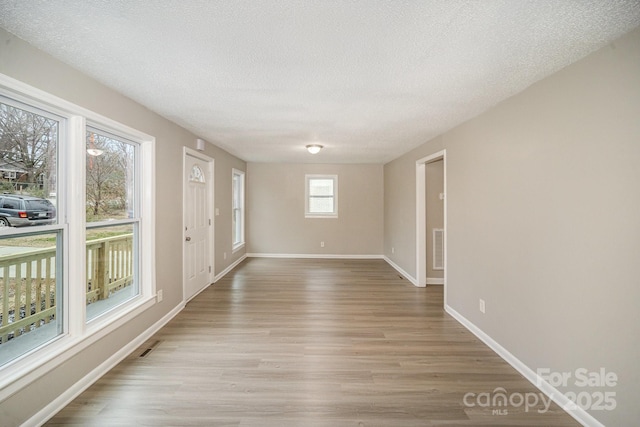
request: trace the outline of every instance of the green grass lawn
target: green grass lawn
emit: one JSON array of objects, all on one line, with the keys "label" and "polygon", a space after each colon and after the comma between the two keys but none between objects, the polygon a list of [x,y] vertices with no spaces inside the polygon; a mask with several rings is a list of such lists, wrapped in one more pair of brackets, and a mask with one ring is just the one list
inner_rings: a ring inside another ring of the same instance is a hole
[{"label": "green grass lawn", "polygon": [[[50,233],[38,235],[38,234],[15,237],[0,238],[0,246],[26,247],[39,248],[45,248],[55,246],[57,235]],[[91,229],[87,229],[86,234],[86,239],[87,241],[100,239],[132,233],[133,226],[129,225],[120,225],[114,226]],[[29,231],[34,230],[31,227]]]}]

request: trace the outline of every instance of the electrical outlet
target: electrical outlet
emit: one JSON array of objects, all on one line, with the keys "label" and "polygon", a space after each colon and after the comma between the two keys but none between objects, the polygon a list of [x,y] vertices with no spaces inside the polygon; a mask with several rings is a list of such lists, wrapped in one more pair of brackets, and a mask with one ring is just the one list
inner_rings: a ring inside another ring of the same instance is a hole
[{"label": "electrical outlet", "polygon": [[323,241],[320,242],[320,247],[324,248],[325,244],[325,242]]},{"label": "electrical outlet", "polygon": [[163,290],[158,290],[157,293],[157,302],[161,302],[163,299]]},{"label": "electrical outlet", "polygon": [[484,314],[485,312],[485,301],[483,299],[479,299],[479,308],[480,312]]},{"label": "electrical outlet", "polygon": [[226,261],[227,258],[227,252],[224,252],[223,257]]},{"label": "electrical outlet", "polygon": [[391,253],[394,254],[395,253],[395,249],[393,246],[391,249]]}]

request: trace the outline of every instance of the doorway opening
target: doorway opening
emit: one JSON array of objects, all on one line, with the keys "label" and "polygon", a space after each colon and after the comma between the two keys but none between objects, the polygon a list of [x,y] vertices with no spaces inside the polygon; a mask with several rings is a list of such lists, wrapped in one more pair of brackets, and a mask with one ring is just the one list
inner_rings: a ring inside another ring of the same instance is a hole
[{"label": "doorway opening", "polygon": [[[417,286],[423,287],[429,284],[444,284],[444,303],[447,304],[447,258],[446,254],[447,226],[446,168],[446,149],[420,159],[416,163],[416,280]],[[437,218],[437,211],[441,207],[441,218]],[[429,185],[439,179],[441,182],[433,186]],[[430,218],[426,217],[428,210],[432,212]],[[441,191],[437,188],[441,186]]]}]

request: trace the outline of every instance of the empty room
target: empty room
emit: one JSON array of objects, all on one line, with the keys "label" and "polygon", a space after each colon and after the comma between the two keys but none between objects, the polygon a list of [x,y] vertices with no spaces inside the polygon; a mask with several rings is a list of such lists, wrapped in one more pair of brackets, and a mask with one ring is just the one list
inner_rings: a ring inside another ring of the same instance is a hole
[{"label": "empty room", "polygon": [[640,262],[640,2],[636,0],[397,0],[179,0],[0,0],[0,426],[17,426],[636,426],[640,417]]}]

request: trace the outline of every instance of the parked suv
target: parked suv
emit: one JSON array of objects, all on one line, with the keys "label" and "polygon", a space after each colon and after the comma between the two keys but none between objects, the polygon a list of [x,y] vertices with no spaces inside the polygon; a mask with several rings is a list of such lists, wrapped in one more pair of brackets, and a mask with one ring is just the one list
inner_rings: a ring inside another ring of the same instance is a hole
[{"label": "parked suv", "polygon": [[9,226],[16,227],[34,225],[43,225],[50,224],[55,220],[56,212],[54,205],[49,200],[25,195],[4,194],[0,194],[0,228]]}]

